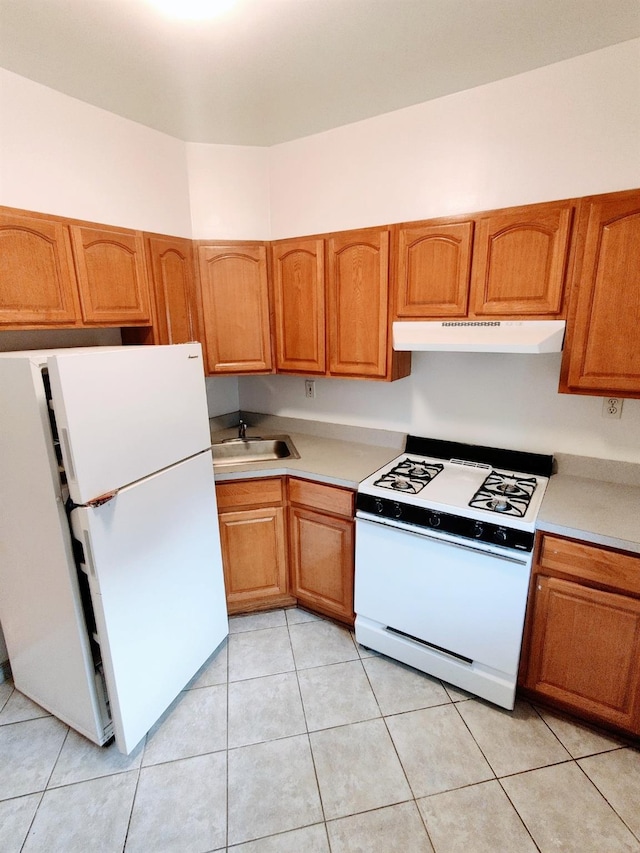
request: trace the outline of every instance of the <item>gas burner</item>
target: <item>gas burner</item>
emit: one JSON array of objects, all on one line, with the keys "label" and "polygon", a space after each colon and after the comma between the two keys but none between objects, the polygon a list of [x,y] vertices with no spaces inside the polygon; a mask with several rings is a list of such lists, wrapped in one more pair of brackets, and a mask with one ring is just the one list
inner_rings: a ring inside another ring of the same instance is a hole
[{"label": "gas burner", "polygon": [[442,471],[444,466],[438,463],[429,463],[416,460],[404,459],[374,483],[375,486],[413,494],[417,494]]},{"label": "gas burner", "polygon": [[394,468],[388,473],[405,476],[414,479],[424,480],[427,482],[431,481],[435,476],[442,471],[444,466],[438,463],[429,463],[424,461],[408,459],[404,459]]},{"label": "gas burner", "polygon": [[537,485],[537,479],[533,477],[521,477],[517,475],[492,471],[469,503],[469,507],[473,507],[523,518]]},{"label": "gas burner", "polygon": [[374,485],[379,487],[414,494],[420,492],[426,485],[428,481],[416,480],[409,480],[406,476],[396,475],[392,471],[377,480]]},{"label": "gas burner", "polygon": [[493,499],[490,503],[492,509],[497,512],[504,512],[508,511],[510,505],[508,501],[499,499]]}]

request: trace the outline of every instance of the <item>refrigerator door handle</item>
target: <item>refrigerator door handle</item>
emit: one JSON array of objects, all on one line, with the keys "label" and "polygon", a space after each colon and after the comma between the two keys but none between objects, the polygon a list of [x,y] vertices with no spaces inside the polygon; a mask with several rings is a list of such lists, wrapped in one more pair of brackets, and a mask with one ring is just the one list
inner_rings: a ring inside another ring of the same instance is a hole
[{"label": "refrigerator door handle", "polygon": [[99,507],[107,503],[117,496],[119,489],[114,490],[106,493],[91,500],[86,503],[86,506],[94,508]]}]

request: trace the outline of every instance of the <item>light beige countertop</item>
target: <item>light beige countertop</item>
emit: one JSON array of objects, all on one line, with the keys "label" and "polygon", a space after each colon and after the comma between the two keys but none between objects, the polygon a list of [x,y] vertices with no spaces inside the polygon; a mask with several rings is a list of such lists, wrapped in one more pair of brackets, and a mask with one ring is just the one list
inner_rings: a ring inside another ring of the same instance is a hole
[{"label": "light beige countertop", "polygon": [[640,554],[640,465],[559,454],[556,457],[559,472],[551,477],[537,520],[537,529],[543,531]]},{"label": "light beige countertop", "polygon": [[[556,454],[558,472],[551,477],[537,520],[538,530],[640,554],[640,465],[564,454]],[[287,434],[292,440],[301,458],[215,467],[216,482],[271,476],[297,476],[331,484],[355,489],[361,481],[401,453],[407,435],[388,431],[250,413],[241,413],[247,424],[247,436]],[[237,436],[238,412],[210,420],[212,442]]]},{"label": "light beige countertop", "polygon": [[[398,433],[292,419],[243,413],[243,418],[248,424],[246,437],[287,434],[300,455],[299,459],[290,458],[273,461],[214,466],[216,482],[223,482],[238,479],[275,476],[297,476],[331,484],[355,489],[361,481],[398,455],[403,450],[406,435]],[[223,419],[211,419],[211,442],[237,437],[237,416],[233,420],[234,426],[225,428]]]}]

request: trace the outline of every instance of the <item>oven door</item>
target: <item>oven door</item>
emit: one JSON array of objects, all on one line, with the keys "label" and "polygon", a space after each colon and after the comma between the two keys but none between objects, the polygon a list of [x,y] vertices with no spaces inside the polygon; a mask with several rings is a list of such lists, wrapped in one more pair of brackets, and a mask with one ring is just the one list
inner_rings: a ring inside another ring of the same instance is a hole
[{"label": "oven door", "polygon": [[517,675],[532,555],[498,553],[472,543],[391,522],[358,517],[356,523],[355,611],[358,616],[371,620],[392,631],[435,647],[436,651],[452,655],[466,663],[477,663],[513,677]]}]

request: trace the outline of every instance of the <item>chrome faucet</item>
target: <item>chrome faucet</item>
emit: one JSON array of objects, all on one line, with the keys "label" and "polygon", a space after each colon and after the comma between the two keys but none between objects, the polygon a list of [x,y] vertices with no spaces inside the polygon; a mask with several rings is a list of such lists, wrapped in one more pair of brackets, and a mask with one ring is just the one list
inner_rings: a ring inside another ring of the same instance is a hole
[{"label": "chrome faucet", "polygon": [[246,439],[246,424],[241,418],[238,425],[238,438],[244,440]]}]

